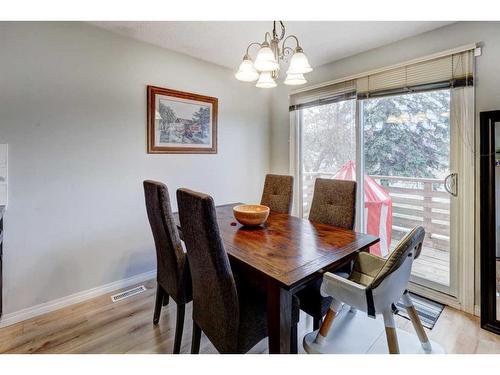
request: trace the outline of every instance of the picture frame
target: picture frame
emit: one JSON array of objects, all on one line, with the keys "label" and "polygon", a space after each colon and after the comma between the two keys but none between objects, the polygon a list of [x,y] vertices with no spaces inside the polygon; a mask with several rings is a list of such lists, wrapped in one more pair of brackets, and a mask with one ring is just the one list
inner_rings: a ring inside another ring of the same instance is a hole
[{"label": "picture frame", "polygon": [[149,154],[217,154],[217,136],[218,98],[148,85],[147,90],[147,148]]}]

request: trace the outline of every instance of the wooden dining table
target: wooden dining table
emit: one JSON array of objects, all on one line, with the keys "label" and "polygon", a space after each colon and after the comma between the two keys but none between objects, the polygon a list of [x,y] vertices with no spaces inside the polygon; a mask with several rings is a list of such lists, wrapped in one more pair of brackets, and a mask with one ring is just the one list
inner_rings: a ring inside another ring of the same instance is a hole
[{"label": "wooden dining table", "polygon": [[[377,237],[328,225],[316,223],[286,214],[271,212],[265,224],[257,227],[245,227],[237,223],[233,215],[233,207],[242,203],[234,203],[215,207],[221,236],[229,258],[259,283],[267,292],[268,335],[270,353],[290,353],[292,348],[292,295],[321,277],[324,272],[336,270],[351,261],[358,252],[366,250],[379,241]],[[174,215],[182,237],[182,229],[179,224],[178,213]]]}]

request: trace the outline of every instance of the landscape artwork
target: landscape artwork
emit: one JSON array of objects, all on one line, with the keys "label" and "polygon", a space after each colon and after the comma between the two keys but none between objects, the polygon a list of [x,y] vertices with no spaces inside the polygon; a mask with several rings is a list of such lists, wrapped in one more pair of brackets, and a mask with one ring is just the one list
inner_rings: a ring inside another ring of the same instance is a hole
[{"label": "landscape artwork", "polygon": [[156,87],[148,85],[148,153],[217,153],[217,108],[218,102],[217,98]]}]

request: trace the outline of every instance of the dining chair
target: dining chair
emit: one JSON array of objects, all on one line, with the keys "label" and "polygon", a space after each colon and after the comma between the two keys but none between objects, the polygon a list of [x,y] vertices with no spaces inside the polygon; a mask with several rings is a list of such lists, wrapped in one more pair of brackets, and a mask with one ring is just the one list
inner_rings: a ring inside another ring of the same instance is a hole
[{"label": "dining chair", "polygon": [[407,311],[424,351],[428,353],[432,351],[431,344],[422,326],[421,322],[407,290],[413,262],[420,255],[425,234],[424,227],[414,227],[400,242],[390,256],[386,259],[364,252],[359,253],[356,258],[353,271],[347,279],[328,272],[324,274],[321,289],[322,294],[333,298],[327,314],[314,342],[320,346],[324,344],[336,315],[343,302],[365,313],[374,318],[378,313],[383,315],[388,346],[390,354],[399,354],[399,348],[392,306],[401,299]]},{"label": "dining chair", "polygon": [[282,213],[290,214],[292,208],[293,192],[293,177],[291,176],[283,175],[267,174],[265,180],[263,192],[261,200],[261,204],[269,207],[271,211]]},{"label": "dining chair", "polygon": [[202,330],[218,351],[222,353],[245,353],[267,336],[267,322],[266,295],[244,283],[242,279],[234,275],[220,235],[213,198],[205,194],[182,188],[177,190],[177,197],[180,223],[191,269],[193,293],[193,328],[191,353],[195,354],[199,353],[201,334]]},{"label": "dining chair", "polygon": [[155,243],[157,260],[157,280],[156,299],[153,320],[154,326],[159,323],[161,308],[169,303],[170,296],[177,303],[177,314],[175,336],[173,353],[178,354],[180,350],[183,331],[185,311],[185,305],[192,300],[191,280],[189,266],[186,254],[183,249],[177,228],[172,213],[168,189],[166,185],[155,181],[147,180],[143,182],[147,214]]},{"label": "dining chair", "polygon": [[[309,220],[313,222],[330,225],[345,229],[353,230],[355,221],[356,187],[356,181],[317,178],[315,182],[313,198],[309,215]],[[300,291],[296,294],[300,301],[300,309],[313,317],[313,324],[314,330],[318,329],[322,319],[326,314],[332,301],[331,297],[321,295],[320,290],[322,280],[319,279]],[[349,263],[336,272],[346,278],[351,270],[351,264]]]}]

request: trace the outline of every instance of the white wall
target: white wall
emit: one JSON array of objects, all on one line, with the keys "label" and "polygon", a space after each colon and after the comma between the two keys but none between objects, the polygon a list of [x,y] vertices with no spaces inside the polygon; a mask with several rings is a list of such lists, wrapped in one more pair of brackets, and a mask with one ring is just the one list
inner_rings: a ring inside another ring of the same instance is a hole
[{"label": "white wall", "polygon": [[[483,55],[477,59],[476,90],[476,109],[480,111],[500,109],[500,22],[460,22],[388,45],[328,64],[318,67],[311,73],[306,76],[309,84],[315,84],[341,78],[438,52],[471,43],[478,42],[484,42]],[[273,91],[271,121],[271,168],[274,173],[288,173],[289,165],[289,147],[288,143],[289,131],[288,96],[291,88],[282,85]]]},{"label": "white wall", "polygon": [[[142,184],[143,179],[156,179],[167,183],[176,208],[175,189],[184,186],[210,193],[219,204],[237,201],[259,201],[264,177],[269,168],[269,93],[237,82],[230,70],[113,34],[84,23],[4,23],[0,24],[0,143],[9,143],[9,205],[5,220],[4,271],[4,313],[9,313],[155,269],[155,256],[152,238],[145,211]],[[146,88],[148,84],[219,97],[219,151],[217,155],[147,155],[146,150]]]}]

